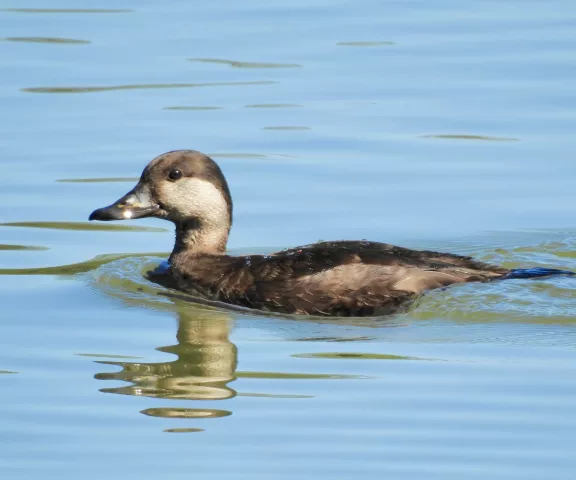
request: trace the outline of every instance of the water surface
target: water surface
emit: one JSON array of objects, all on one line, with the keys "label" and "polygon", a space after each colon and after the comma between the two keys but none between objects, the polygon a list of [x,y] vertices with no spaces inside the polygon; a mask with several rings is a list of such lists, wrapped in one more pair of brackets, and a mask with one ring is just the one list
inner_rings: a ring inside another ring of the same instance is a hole
[{"label": "water surface", "polygon": [[311,0],[189,2],[133,0],[124,3],[62,0],[58,4],[33,0],[2,4],[0,152],[0,389],[0,476],[11,479],[139,478],[289,479],[497,479],[572,480],[575,473],[576,280],[564,277],[457,286],[423,295],[407,314],[386,318],[340,319],[282,318],[195,305],[146,280],[145,273],[167,257],[174,241],[170,225],[154,220],[107,224],[87,223],[89,213],[127,193],[150,158],[170,149],[191,148],[208,153],[220,163],[233,193],[235,220],[229,247],[232,253],[265,252],[324,239],[367,239],[465,254],[510,267],[545,266],[576,270],[575,97],[576,4],[567,0],[402,2]]}]

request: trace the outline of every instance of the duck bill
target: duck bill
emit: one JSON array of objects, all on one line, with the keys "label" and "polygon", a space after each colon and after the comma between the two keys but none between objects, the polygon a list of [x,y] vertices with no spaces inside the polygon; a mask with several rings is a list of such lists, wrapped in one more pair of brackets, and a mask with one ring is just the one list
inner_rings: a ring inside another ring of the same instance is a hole
[{"label": "duck bill", "polygon": [[89,217],[89,220],[106,221],[135,219],[154,216],[160,211],[160,206],[153,201],[149,189],[139,184],[132,190],[113,204],[93,211]]}]

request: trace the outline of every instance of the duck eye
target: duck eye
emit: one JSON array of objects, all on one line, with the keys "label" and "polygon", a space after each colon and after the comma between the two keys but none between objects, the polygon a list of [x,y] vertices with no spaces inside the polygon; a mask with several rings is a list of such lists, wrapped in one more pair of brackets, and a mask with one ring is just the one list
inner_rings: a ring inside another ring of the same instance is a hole
[{"label": "duck eye", "polygon": [[182,176],[182,172],[178,169],[174,169],[170,171],[168,177],[169,179],[174,181],[179,180]]}]

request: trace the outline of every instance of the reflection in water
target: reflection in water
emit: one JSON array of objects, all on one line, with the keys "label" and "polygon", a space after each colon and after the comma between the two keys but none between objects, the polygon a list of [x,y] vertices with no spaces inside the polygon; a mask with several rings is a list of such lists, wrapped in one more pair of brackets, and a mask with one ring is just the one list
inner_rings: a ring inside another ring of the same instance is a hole
[{"label": "reflection in water", "polygon": [[301,358],[335,359],[343,359],[386,360],[432,360],[428,359],[408,356],[403,356],[388,354],[367,353],[349,352],[320,352],[318,353],[310,353],[292,354],[292,357]]},{"label": "reflection in water", "polygon": [[[358,341],[362,342],[371,341],[376,339],[375,337],[363,336],[346,336],[344,335],[340,337],[327,337],[323,336],[313,337],[299,337],[291,339],[291,341],[298,342],[354,342]],[[381,325],[381,327],[385,327],[387,325]]]},{"label": "reflection in water", "polygon": [[127,355],[110,354],[88,353],[78,353],[74,355],[85,357],[99,358],[118,359],[138,359],[143,357]]},{"label": "reflection in water", "polygon": [[183,408],[151,408],[140,411],[142,414],[150,416],[168,418],[216,418],[228,416],[232,414],[230,411],[217,409],[205,409]]},{"label": "reflection in water", "polygon": [[201,428],[168,428],[170,429],[165,429],[164,432],[175,433],[184,433],[197,432],[201,432],[205,430]]},{"label": "reflection in water", "polygon": [[[236,371],[238,359],[237,347],[229,340],[231,316],[230,312],[189,303],[184,296],[160,287],[163,270],[148,261],[143,264],[141,258],[125,259],[102,265],[92,276],[97,288],[128,305],[144,306],[160,310],[174,312],[178,315],[177,344],[156,348],[162,352],[176,356],[165,362],[153,363],[122,359],[96,360],[97,364],[120,367],[118,371],[98,373],[94,377],[99,380],[118,380],[129,383],[125,385],[102,388],[100,392],[172,400],[229,400],[239,394],[228,385],[236,379],[299,381],[362,379],[370,377],[355,375],[312,373],[299,373],[268,371]],[[170,418],[211,418],[232,415],[230,410],[206,408],[195,408],[162,406],[145,409],[140,412],[146,415]],[[296,395],[261,392],[242,392],[241,396],[277,399],[308,399],[310,395]],[[149,279],[154,279],[157,283],[150,284]],[[99,357],[103,354],[87,354]]]},{"label": "reflection in water", "polygon": [[519,139],[510,137],[487,136],[479,135],[457,134],[438,134],[434,135],[424,135],[419,138],[443,139],[466,140],[491,141],[512,142],[519,141]]},{"label": "reflection in water", "polygon": [[189,61],[207,63],[224,64],[234,68],[299,68],[302,66],[298,64],[267,63],[269,62],[246,62],[223,59],[207,58],[190,58]]},{"label": "reflection in water", "polygon": [[335,374],[309,373],[272,372],[266,371],[246,371],[240,372],[236,372],[237,378],[264,379],[280,379],[285,380],[289,379],[300,380],[321,380],[328,379],[332,380],[337,379],[341,380],[344,379],[368,379],[368,376],[357,375]]},{"label": "reflection in water", "polygon": [[25,245],[5,244],[0,244],[0,251],[3,250],[19,251],[23,250],[42,251],[50,249],[48,247],[40,246]]},{"label": "reflection in water", "polygon": [[285,394],[270,394],[264,393],[242,392],[238,392],[237,395],[240,396],[258,398],[266,398],[289,399],[294,399],[311,398],[315,397],[312,395],[307,395]]},{"label": "reflection in water", "polygon": [[131,225],[109,224],[100,224],[85,222],[56,222],[39,221],[37,222],[12,222],[0,223],[0,226],[9,227],[40,228],[45,229],[68,230],[95,231],[112,231],[135,232],[167,232],[165,228]]},{"label": "reflection in water", "polygon": [[164,89],[187,88],[222,86],[264,85],[269,85],[277,83],[273,81],[247,81],[245,82],[221,82],[199,83],[185,83],[163,84],[136,84],[109,86],[94,86],[78,87],[74,86],[60,87],[38,87],[22,88],[21,91],[31,93],[56,93],[60,94],[73,93],[90,93],[111,91],[149,89]]},{"label": "reflection in water", "polygon": [[56,37],[7,37],[3,40],[14,42],[37,43],[60,44],[90,44],[91,42],[87,40],[66,38]]},{"label": "reflection in water", "polygon": [[[178,313],[179,318],[177,336],[178,343],[172,346],[158,347],[159,351],[174,354],[177,359],[160,363],[150,363],[115,361],[98,361],[97,363],[119,366],[122,370],[112,373],[100,373],[94,377],[100,380],[119,380],[132,383],[132,385],[101,389],[102,392],[126,395],[143,396],[166,399],[207,400],[220,400],[234,397],[237,393],[227,384],[236,379],[235,372],[237,364],[237,347],[229,341],[230,318],[226,313],[186,305],[179,308]],[[221,411],[175,408],[153,408],[141,412],[147,415],[186,418],[209,417],[227,415],[231,412]]]},{"label": "reflection in water", "polygon": [[571,246],[561,242],[549,242],[535,246],[526,246],[513,248],[509,251],[505,249],[499,249],[497,253],[503,255],[527,253],[542,254],[564,258],[571,258],[576,259],[576,252],[571,247]]},{"label": "reflection in water", "polygon": [[89,272],[94,270],[101,266],[116,260],[135,257],[156,256],[166,256],[169,254],[155,253],[134,253],[132,254],[107,254],[99,255],[87,261],[50,267],[14,268],[4,268],[0,269],[0,275],[72,275]]},{"label": "reflection in water", "polygon": [[391,41],[350,41],[348,42],[338,42],[337,45],[340,46],[363,47],[367,47],[388,46],[396,44]]}]

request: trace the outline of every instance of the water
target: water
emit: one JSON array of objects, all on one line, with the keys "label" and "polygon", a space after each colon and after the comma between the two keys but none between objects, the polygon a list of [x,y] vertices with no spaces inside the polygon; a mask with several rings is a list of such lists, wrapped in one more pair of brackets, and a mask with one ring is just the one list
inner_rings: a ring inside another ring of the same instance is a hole
[{"label": "water", "polygon": [[142,274],[165,258],[174,240],[169,225],[153,219],[115,225],[85,223],[90,212],[124,195],[149,159],[167,150],[190,147],[211,154],[225,170],[235,202],[235,223],[229,246],[234,253],[268,251],[323,239],[361,238],[462,253],[509,266],[549,266],[576,270],[574,163],[576,8],[570,0],[492,1],[216,1],[30,2],[5,1],[0,12],[2,69],[0,159],[0,389],[0,470],[3,478],[203,478],[305,478],[482,479],[574,479],[576,301],[574,280],[569,278],[459,286],[425,295],[408,314],[384,319],[289,319],[241,314],[191,305],[146,281]]}]

